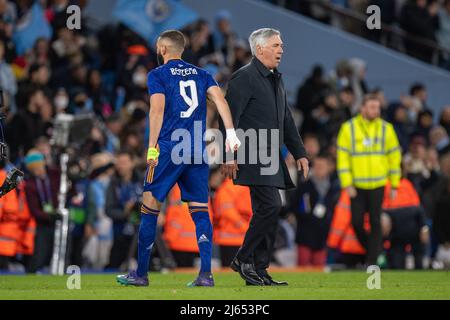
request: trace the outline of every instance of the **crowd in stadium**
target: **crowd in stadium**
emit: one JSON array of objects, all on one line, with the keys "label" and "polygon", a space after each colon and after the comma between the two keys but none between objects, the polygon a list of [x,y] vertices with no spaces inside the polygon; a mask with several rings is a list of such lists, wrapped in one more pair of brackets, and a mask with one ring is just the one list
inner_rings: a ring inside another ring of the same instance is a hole
[{"label": "crowd in stadium", "polygon": [[[338,27],[350,32],[399,50],[424,61],[429,62],[433,60],[434,47],[441,46],[444,50],[437,53],[436,62],[443,68],[450,69],[450,1],[428,0],[331,0],[309,1],[283,0],[268,0],[271,2],[308,16],[318,21]],[[371,30],[364,27],[367,8],[372,5],[380,7],[380,17],[383,24],[383,32]],[[339,14],[339,9],[351,10],[351,15]],[[326,9],[328,4],[338,9],[334,12]],[[423,41],[428,41],[429,45],[424,45]],[[387,27],[394,31],[386,32]],[[358,15],[364,18],[353,18]],[[402,40],[398,41],[399,34]],[[412,40],[411,36],[418,40]]]},{"label": "crowd in stadium", "polygon": [[[148,135],[148,113],[147,72],[157,66],[155,49],[124,25],[110,25],[95,32],[84,26],[81,30],[69,30],[66,26],[68,0],[41,0],[53,31],[52,40],[40,38],[27,53],[17,55],[12,37],[14,26],[33,4],[32,0],[0,1],[0,86],[5,94],[6,114],[3,132],[10,149],[10,161],[26,172],[26,178],[17,190],[0,199],[0,270],[36,272],[47,269],[52,255],[55,221],[60,218],[57,211],[60,176],[59,159],[61,149],[52,146],[53,122],[58,114],[91,115],[94,122],[89,138],[81,145],[70,146],[69,178],[72,182],[67,203],[71,218],[68,263],[96,270],[130,268],[136,251],[136,238]],[[350,223],[349,197],[340,191],[336,170],[336,139],[340,126],[357,112],[365,93],[375,93],[382,102],[382,117],[393,124],[402,148],[402,182],[399,188],[399,203],[394,205],[385,199],[382,222],[385,253],[379,260],[380,265],[390,268],[440,268],[450,254],[450,105],[429,107],[427,100],[427,84],[411,78],[410,93],[388,102],[383,93],[383,83],[367,83],[366,78],[366,62],[354,56],[337,62],[334,70],[326,70],[317,62],[306,79],[299,79],[299,88],[292,109],[313,169],[307,181],[299,180],[294,159],[285,151],[285,160],[298,189],[285,192],[274,261],[281,266],[311,266],[340,265],[348,267],[363,265],[365,251],[357,241]],[[230,12],[219,11],[213,25],[201,19],[182,30],[189,41],[183,59],[204,68],[211,73],[224,90],[232,73],[252,59],[247,41],[233,27]],[[235,186],[221,175],[219,166],[210,166],[210,215],[214,226],[215,254],[219,265],[227,267],[242,242],[252,214],[249,192],[245,187]],[[198,252],[194,226],[189,216],[187,205],[181,202],[179,190],[175,187],[163,207],[163,219],[159,219],[161,233],[154,249],[159,259],[153,259],[153,269],[193,266]],[[214,105],[208,104],[208,128],[218,128],[218,116]],[[449,0],[437,11],[448,27]],[[448,42],[450,30],[441,37],[441,29],[433,29],[433,36]],[[0,177],[2,182],[10,165],[3,162]],[[324,210],[314,210],[318,201],[324,204]],[[428,1],[432,7],[437,1]]]}]

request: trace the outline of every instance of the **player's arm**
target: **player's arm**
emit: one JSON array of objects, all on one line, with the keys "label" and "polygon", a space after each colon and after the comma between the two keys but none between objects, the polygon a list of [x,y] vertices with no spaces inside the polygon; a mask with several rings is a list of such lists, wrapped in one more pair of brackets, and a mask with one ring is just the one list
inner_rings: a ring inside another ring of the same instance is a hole
[{"label": "player's arm", "polygon": [[235,131],[231,114],[229,106],[221,90],[218,86],[212,86],[207,90],[208,98],[214,102],[216,106],[220,116],[223,120],[226,131],[226,152],[230,151],[235,151],[240,147],[241,143],[237,137]]},{"label": "player's arm", "polygon": [[147,79],[147,83],[148,91],[150,98],[149,125],[150,132],[149,133],[149,142],[147,156],[147,163],[151,166],[156,166],[158,162],[159,151],[157,147],[158,140],[162,126],[164,114],[165,102],[165,88],[164,83],[157,72],[154,70],[148,74]]},{"label": "player's arm", "polygon": [[161,93],[155,93],[150,96],[149,126],[150,129],[149,140],[147,159],[147,162],[152,165],[156,165],[159,152],[156,147],[161,129],[163,121],[164,112],[165,104],[165,95]]}]

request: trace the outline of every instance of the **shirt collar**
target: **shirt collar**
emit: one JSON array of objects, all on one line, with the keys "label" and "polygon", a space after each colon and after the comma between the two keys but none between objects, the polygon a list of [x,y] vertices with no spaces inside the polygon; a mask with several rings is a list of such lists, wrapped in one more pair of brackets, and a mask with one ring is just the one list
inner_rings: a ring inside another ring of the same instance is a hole
[{"label": "shirt collar", "polygon": [[273,74],[278,77],[282,76],[281,75],[281,73],[275,68],[272,73],[265,65],[264,67],[263,63],[258,59],[259,58],[253,57],[251,63],[256,66],[257,70],[265,77],[267,77]]},{"label": "shirt collar", "polygon": [[185,62],[181,59],[172,59],[168,60],[166,64],[174,63]]}]

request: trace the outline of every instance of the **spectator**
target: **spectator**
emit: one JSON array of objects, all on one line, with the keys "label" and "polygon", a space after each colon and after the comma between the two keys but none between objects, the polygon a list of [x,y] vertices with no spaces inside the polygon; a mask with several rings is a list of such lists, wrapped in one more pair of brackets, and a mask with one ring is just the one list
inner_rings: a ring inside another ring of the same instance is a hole
[{"label": "spectator", "polygon": [[90,182],[87,195],[87,204],[85,234],[88,240],[83,250],[83,255],[86,260],[87,266],[91,267],[97,270],[102,270],[108,263],[113,240],[112,229],[112,220],[106,214],[106,192],[110,183],[111,177],[114,171],[114,160],[111,154],[107,153],[98,153],[91,156],[91,165]]},{"label": "spectator", "polygon": [[5,60],[8,64],[12,63],[16,55],[15,50],[15,46],[12,40],[13,33],[15,24],[17,19],[17,12],[15,3],[7,0],[0,0],[0,40],[4,45],[4,52]]},{"label": "spectator", "polygon": [[450,136],[450,105],[445,107],[444,107],[441,113],[439,123],[446,131],[448,136]]},{"label": "spectator", "polygon": [[213,34],[214,43],[215,51],[223,54],[224,60],[228,63],[233,51],[234,46],[237,40],[237,36],[232,29],[231,24],[231,19],[232,17],[230,12],[226,10],[220,10],[216,15],[216,28]]},{"label": "spectator", "polygon": [[[116,154],[116,164],[115,162],[116,174],[111,179],[106,191],[105,214],[113,220],[113,235],[114,239],[108,266],[106,268],[118,269],[126,260],[130,255],[130,250],[134,236],[137,232],[140,208],[139,198],[142,191],[142,179],[134,169],[134,165],[132,155],[126,152],[120,152]],[[130,256],[134,256],[133,252]]]},{"label": "spectator", "polygon": [[242,244],[252,216],[252,208],[249,188],[245,186],[234,185],[231,179],[226,179],[216,191],[213,204],[214,243],[219,244],[222,267],[229,267],[239,248]]},{"label": "spectator", "polygon": [[[419,37],[434,42],[436,41],[435,33],[438,27],[437,12],[438,5],[437,1],[430,1],[430,5],[427,5],[427,0],[409,0],[403,7],[401,11],[400,22],[401,27],[413,36]],[[417,41],[410,40],[406,40],[405,44],[408,54],[427,62],[431,62],[432,54],[432,50],[427,46],[419,44]]]},{"label": "spectator", "polygon": [[34,273],[49,265],[53,248],[53,242],[55,227],[55,222],[59,217],[56,210],[58,206],[57,200],[58,196],[60,180],[60,174],[58,170],[46,167],[44,157],[41,153],[31,148],[25,159],[25,164],[29,172],[29,176],[26,180],[25,192],[28,205],[31,214],[36,220],[37,225],[35,241],[35,250],[28,267],[27,272]]},{"label": "spectator", "polygon": [[429,143],[429,133],[433,125],[433,114],[431,110],[427,109],[419,112],[416,126],[414,132],[415,135],[419,135],[423,137],[428,145]]},{"label": "spectator", "polygon": [[123,125],[122,120],[118,114],[112,114],[107,118],[105,122],[106,126],[106,151],[113,154],[120,150],[120,140],[119,135],[123,129]]},{"label": "spectator", "polygon": [[108,117],[112,112],[112,107],[108,97],[102,84],[101,74],[100,74],[99,70],[93,69],[88,72],[87,78],[87,95],[92,99],[93,109],[94,113],[98,116],[104,119]]},{"label": "spectator", "polygon": [[428,95],[427,90],[424,84],[420,83],[416,83],[411,86],[411,87],[409,92],[412,99],[412,106],[409,111],[410,115],[410,119],[415,122],[417,120],[418,112],[426,110],[430,110],[430,108],[427,104],[426,100]]},{"label": "spectator", "polygon": [[391,122],[398,137],[400,145],[403,151],[408,150],[409,144],[409,137],[410,133],[408,117],[407,110],[402,104],[392,104],[388,109],[387,116],[387,120]]},{"label": "spectator", "polygon": [[442,126],[434,126],[430,131],[430,142],[432,146],[436,148],[440,157],[449,152],[450,152],[450,140],[449,136],[446,131]]},{"label": "spectator", "polygon": [[348,60],[352,75],[351,79],[350,84],[353,90],[354,96],[354,103],[352,107],[352,114],[356,113],[359,107],[364,96],[369,92],[367,84],[365,79],[367,67],[365,61],[359,58],[352,58]]},{"label": "spectator", "polygon": [[235,72],[236,71],[251,61],[251,53],[246,42],[244,40],[240,39],[238,41],[237,39],[234,49],[234,60],[232,64],[231,71],[231,72]]},{"label": "spectator", "polygon": [[63,113],[67,113],[68,111],[69,101],[69,97],[66,89],[62,87],[57,90],[53,100],[53,104],[55,108],[55,112],[56,114]]},{"label": "spectator", "polygon": [[195,225],[189,213],[189,209],[187,204],[181,200],[181,192],[177,184],[169,193],[164,225],[164,232],[163,236],[171,252],[178,267],[193,267],[195,258],[199,256],[198,246],[196,236]]},{"label": "spectator", "polygon": [[42,90],[38,89],[34,89],[31,93],[28,100],[26,108],[19,111],[7,125],[7,133],[6,135],[8,144],[10,147],[10,157],[13,162],[24,156],[34,145],[36,139],[45,134],[44,121],[41,114],[42,109],[48,103]]},{"label": "spectator", "polygon": [[332,170],[331,161],[326,155],[322,154],[317,156],[313,164],[311,173],[308,181],[298,185],[296,193],[291,201],[292,211],[296,213],[297,221],[297,226],[296,241],[298,248],[298,266],[310,266],[323,267],[326,263],[327,252],[326,251],[326,242],[333,213],[333,209],[337,202],[337,197],[339,193],[339,182],[331,176]]},{"label": "spectator", "polygon": [[14,114],[17,110],[15,98],[15,94],[17,93],[17,83],[11,67],[5,60],[5,47],[4,43],[0,41],[0,88],[4,91],[6,99],[7,99],[5,105],[10,108],[10,109]]},{"label": "spectator", "polygon": [[355,102],[355,96],[353,90],[351,86],[347,86],[347,87],[342,88],[339,92],[338,96],[340,105],[341,105],[341,109],[345,111],[345,116],[348,120],[351,117],[352,113],[352,107]]},{"label": "spectator", "polygon": [[49,65],[50,61],[49,52],[50,50],[49,45],[50,45],[49,41],[45,38],[39,38],[35,43],[32,50],[27,58],[27,61],[29,65]]},{"label": "spectator", "polygon": [[388,251],[388,263],[390,268],[397,269],[404,269],[406,266],[406,246],[410,244],[414,258],[415,269],[423,269],[423,259],[425,252],[425,246],[429,240],[429,230],[426,221],[425,212],[421,206],[419,197],[411,182],[404,178],[400,182],[396,199],[389,199],[390,186],[387,186],[383,204],[383,209],[389,216],[391,220],[391,231],[389,235],[390,243],[390,247]]},{"label": "spectator", "polygon": [[439,189],[436,198],[436,204],[433,213],[433,229],[436,234],[438,239],[439,245],[438,251],[436,255],[436,259],[444,263],[447,268],[450,266],[450,182],[449,175],[450,161],[450,157],[448,154],[445,158],[447,170],[447,175],[443,178],[440,190]]},{"label": "spectator", "polygon": [[447,51],[441,55],[441,65],[448,70],[450,70],[450,0],[445,0],[443,5],[441,9],[440,9],[438,13],[439,21],[439,28],[436,34],[438,44],[442,47],[447,49]]},{"label": "spectator", "polygon": [[305,134],[304,138],[303,138],[305,149],[312,165],[315,159],[321,151],[318,136],[312,133],[307,133],[309,134]]},{"label": "spectator", "polygon": [[297,95],[296,108],[302,112],[303,118],[303,122],[301,130],[306,133],[312,131],[311,123],[313,110],[319,105],[320,99],[324,96],[326,91],[328,91],[329,87],[323,77],[323,68],[319,65],[315,65],[310,75],[300,87],[298,90]]}]

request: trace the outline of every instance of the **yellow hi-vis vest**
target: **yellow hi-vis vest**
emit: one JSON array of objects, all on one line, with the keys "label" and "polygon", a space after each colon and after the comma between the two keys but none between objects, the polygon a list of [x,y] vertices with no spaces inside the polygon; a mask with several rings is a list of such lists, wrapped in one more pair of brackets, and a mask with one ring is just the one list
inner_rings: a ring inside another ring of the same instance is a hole
[{"label": "yellow hi-vis vest", "polygon": [[399,184],[401,176],[401,150],[399,145],[397,136],[391,124],[379,118],[373,121],[365,120],[360,114],[343,124],[340,129],[337,140],[337,169],[342,189],[351,186],[363,189],[375,189],[386,185],[388,178],[393,188],[397,188]]}]

